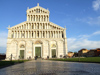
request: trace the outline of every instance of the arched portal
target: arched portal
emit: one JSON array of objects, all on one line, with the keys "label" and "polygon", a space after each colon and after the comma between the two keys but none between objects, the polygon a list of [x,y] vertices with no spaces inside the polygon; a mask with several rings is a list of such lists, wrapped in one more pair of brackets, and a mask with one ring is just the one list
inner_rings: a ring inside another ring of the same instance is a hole
[{"label": "arched portal", "polygon": [[52,54],[52,58],[56,58],[57,54],[56,53],[56,44],[51,44],[51,48]]},{"label": "arched portal", "polygon": [[57,56],[57,46],[56,41],[51,41],[51,58],[56,58]]},{"label": "arched portal", "polygon": [[24,59],[25,58],[24,54],[25,56],[25,47],[22,43],[20,46],[20,53],[19,57],[20,59]]},{"label": "arched portal", "polygon": [[36,56],[40,58],[42,57],[42,52],[43,54],[42,49],[42,41],[38,40],[37,40],[34,45],[34,58]]}]

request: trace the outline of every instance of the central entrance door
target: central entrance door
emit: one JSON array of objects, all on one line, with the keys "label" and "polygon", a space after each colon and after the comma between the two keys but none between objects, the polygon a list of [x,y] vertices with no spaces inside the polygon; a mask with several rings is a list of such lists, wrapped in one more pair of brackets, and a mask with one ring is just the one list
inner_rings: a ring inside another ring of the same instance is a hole
[{"label": "central entrance door", "polygon": [[52,58],[56,58],[56,49],[52,49]]},{"label": "central entrance door", "polygon": [[41,58],[41,47],[35,47],[35,56],[39,56],[37,57]]},{"label": "central entrance door", "polygon": [[20,59],[24,59],[24,50],[20,50]]}]

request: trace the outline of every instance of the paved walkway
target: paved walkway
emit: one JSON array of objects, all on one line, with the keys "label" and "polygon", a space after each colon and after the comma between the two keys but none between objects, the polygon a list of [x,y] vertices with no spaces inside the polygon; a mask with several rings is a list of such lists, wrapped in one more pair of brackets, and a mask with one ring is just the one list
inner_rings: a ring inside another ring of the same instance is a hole
[{"label": "paved walkway", "polygon": [[54,61],[42,60],[34,60],[32,61],[31,61],[15,65],[1,69],[0,70],[0,75],[100,75],[100,64],[88,63],[83,63],[69,62]]}]

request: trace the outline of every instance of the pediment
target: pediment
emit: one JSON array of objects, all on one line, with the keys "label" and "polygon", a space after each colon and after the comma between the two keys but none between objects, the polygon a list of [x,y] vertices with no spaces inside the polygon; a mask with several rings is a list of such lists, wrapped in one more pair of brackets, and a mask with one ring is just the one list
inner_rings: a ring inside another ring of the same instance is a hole
[{"label": "pediment", "polygon": [[64,28],[54,23],[50,22],[48,23],[54,27],[53,29],[58,29],[63,30]]},{"label": "pediment", "polygon": [[[12,27],[10,28],[13,29],[45,29],[45,27],[48,31],[48,29],[57,30],[64,30],[64,28],[58,25],[51,22],[47,23],[37,23],[25,21],[26,22],[23,22]],[[48,24],[48,28],[47,26]]]},{"label": "pediment", "polygon": [[49,13],[49,10],[39,6],[38,6],[31,8],[27,10],[27,13],[39,13],[40,12],[45,13]]},{"label": "pediment", "polygon": [[26,24],[26,20],[25,22],[23,22],[12,27],[10,28],[13,29],[18,29],[18,27],[22,27],[21,26]]}]

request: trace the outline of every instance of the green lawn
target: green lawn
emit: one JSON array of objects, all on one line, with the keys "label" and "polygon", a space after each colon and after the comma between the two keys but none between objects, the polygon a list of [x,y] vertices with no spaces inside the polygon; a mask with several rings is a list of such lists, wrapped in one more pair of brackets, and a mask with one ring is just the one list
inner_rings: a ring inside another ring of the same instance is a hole
[{"label": "green lawn", "polygon": [[14,60],[12,61],[0,61],[0,68],[1,68],[12,65],[25,62],[29,60]]},{"label": "green lawn", "polygon": [[68,61],[77,62],[81,61],[79,62],[91,62],[100,63],[100,57],[87,57],[85,58],[73,58],[61,59],[51,59],[49,60],[61,61]]}]

